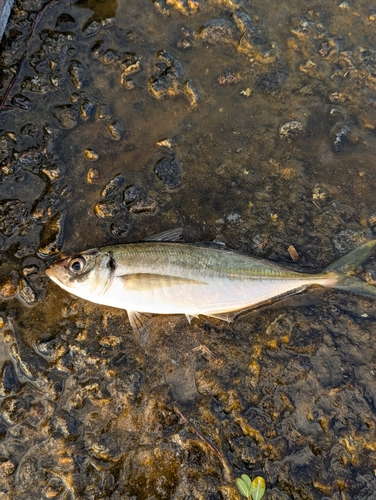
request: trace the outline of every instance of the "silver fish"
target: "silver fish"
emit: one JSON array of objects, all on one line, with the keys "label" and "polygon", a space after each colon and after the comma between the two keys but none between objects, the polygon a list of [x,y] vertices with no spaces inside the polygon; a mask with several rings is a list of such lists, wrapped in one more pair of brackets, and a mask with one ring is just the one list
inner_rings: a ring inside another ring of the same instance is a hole
[{"label": "silver fish", "polygon": [[55,262],[46,271],[49,277],[62,288],[76,296],[100,304],[127,310],[131,325],[136,330],[140,329],[146,318],[145,313],[168,314],[185,314],[189,322],[194,317],[202,315],[231,321],[236,314],[270,300],[301,291],[307,287],[317,285],[346,290],[376,299],[376,288],[353,276],[352,272],[368,257],[376,245],[376,240],[372,240],[357,248],[318,274],[299,273],[270,263],[231,251],[185,244],[154,241],[103,247],[99,249],[91,249]]}]

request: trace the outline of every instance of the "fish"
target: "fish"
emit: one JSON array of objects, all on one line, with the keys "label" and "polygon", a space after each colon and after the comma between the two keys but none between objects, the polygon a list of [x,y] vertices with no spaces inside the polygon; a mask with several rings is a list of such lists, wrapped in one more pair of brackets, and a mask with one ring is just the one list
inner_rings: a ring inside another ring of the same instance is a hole
[{"label": "fish", "polygon": [[133,329],[139,332],[151,314],[185,314],[189,322],[201,315],[230,322],[241,312],[317,285],[356,293],[367,297],[376,298],[376,287],[354,276],[354,270],[369,257],[376,245],[376,240],[368,241],[326,268],[322,273],[313,274],[300,272],[279,266],[266,260],[259,259],[227,249],[189,244],[165,240],[169,233],[164,233],[160,241],[158,237],[137,243],[130,243],[94,248],[69,256],[64,256],[50,265],[46,272],[50,279],[66,291],[80,298],[102,305],[126,310]]}]

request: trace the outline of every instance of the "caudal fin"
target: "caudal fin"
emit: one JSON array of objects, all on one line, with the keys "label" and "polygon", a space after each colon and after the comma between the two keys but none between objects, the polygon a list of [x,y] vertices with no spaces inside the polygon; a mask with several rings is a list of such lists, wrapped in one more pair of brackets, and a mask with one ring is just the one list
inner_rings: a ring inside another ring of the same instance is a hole
[{"label": "caudal fin", "polygon": [[376,298],[376,286],[368,284],[357,277],[351,275],[353,271],[368,258],[376,246],[376,240],[372,240],[358,247],[325,269],[325,272],[331,273],[335,273],[337,277],[336,283],[331,286],[335,288],[348,291],[368,297]]}]

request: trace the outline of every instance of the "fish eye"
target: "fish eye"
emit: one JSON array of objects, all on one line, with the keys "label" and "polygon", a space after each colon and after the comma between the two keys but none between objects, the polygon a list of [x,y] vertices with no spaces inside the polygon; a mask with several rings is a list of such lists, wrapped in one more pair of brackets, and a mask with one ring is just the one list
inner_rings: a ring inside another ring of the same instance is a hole
[{"label": "fish eye", "polygon": [[86,264],[86,260],[81,256],[71,260],[69,267],[70,271],[76,274],[81,273],[84,268]]}]

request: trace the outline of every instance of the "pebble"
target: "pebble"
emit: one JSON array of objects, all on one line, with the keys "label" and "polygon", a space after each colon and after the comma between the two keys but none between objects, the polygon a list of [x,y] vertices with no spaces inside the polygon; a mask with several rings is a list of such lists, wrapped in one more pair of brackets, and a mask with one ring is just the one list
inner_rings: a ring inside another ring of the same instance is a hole
[{"label": "pebble", "polygon": [[108,201],[97,203],[94,207],[94,212],[97,217],[101,219],[113,219],[117,215],[120,210],[120,206],[118,201],[116,200],[106,200]]},{"label": "pebble", "polygon": [[100,180],[100,175],[98,170],[96,169],[90,168],[87,173],[86,178],[87,182],[90,184],[95,184],[93,185],[99,184]]},{"label": "pebble", "polygon": [[297,121],[292,121],[290,122],[284,123],[280,128],[279,133],[280,137],[285,139],[289,139],[297,135],[302,132],[303,128],[303,126],[301,122]]},{"label": "pebble", "polygon": [[154,213],[157,207],[157,204],[153,199],[149,198],[145,198],[136,202],[129,207],[129,211],[136,214],[145,213],[145,212]]},{"label": "pebble", "polygon": [[25,303],[29,305],[33,305],[37,303],[38,299],[37,295],[26,279],[24,277],[20,279],[19,284],[19,290],[18,290],[20,298],[24,300]]},{"label": "pebble", "polygon": [[71,105],[64,105],[60,106],[56,106],[53,111],[52,114],[56,119],[62,128],[66,129],[70,129],[74,128],[77,124],[77,117],[78,113],[76,109]]},{"label": "pebble", "polygon": [[112,118],[112,114],[110,108],[111,107],[107,104],[101,104],[99,108],[98,117],[101,119],[108,119],[108,120]]},{"label": "pebble", "polygon": [[28,398],[23,397],[11,396],[5,399],[4,399],[1,405],[1,410],[2,418],[10,425],[15,425],[20,423],[26,417],[28,412],[30,408],[30,403]]},{"label": "pebble", "polygon": [[68,72],[71,78],[71,80],[74,86],[77,90],[81,89],[83,85],[83,80],[84,70],[82,64],[78,61],[72,61],[69,67],[68,68]]},{"label": "pebble", "polygon": [[42,168],[41,172],[48,177],[51,182],[58,180],[61,176],[61,170],[59,166],[55,164]]},{"label": "pebble", "polygon": [[87,158],[92,161],[95,161],[99,159],[99,156],[94,150],[90,149],[86,149],[85,148],[84,153],[86,157]]},{"label": "pebble", "polygon": [[108,128],[113,139],[117,141],[118,141],[122,138],[124,134],[124,130],[122,126],[121,126],[119,122],[114,122],[108,126]]},{"label": "pebble", "polygon": [[98,33],[101,28],[101,24],[96,21],[92,21],[92,22],[86,25],[82,30],[84,36],[88,38],[89,37],[93,36]]},{"label": "pebble", "polygon": [[[38,131],[37,127],[33,124],[31,123],[27,123],[27,124],[22,127],[21,127],[20,131],[21,135],[26,136],[33,137],[33,138],[37,136]],[[1,149],[1,144],[0,147]]]},{"label": "pebble", "polygon": [[111,234],[115,237],[124,237],[128,235],[133,227],[133,220],[130,215],[129,213],[123,215],[118,219],[111,224],[110,228]]},{"label": "pebble", "polygon": [[95,104],[91,101],[89,99],[85,98],[82,102],[79,109],[80,109],[80,115],[82,119],[87,120],[94,114]]},{"label": "pebble", "polygon": [[156,69],[157,67],[156,74],[150,78],[150,91],[154,97],[159,98],[166,96],[175,96],[181,93],[182,91],[183,78],[184,74],[183,68],[180,62],[165,51],[161,51],[157,54]]},{"label": "pebble", "polygon": [[102,61],[106,64],[111,64],[115,62],[120,62],[121,60],[121,53],[115,50],[111,49],[107,49],[103,54],[102,57]]},{"label": "pebble", "polygon": [[17,294],[18,288],[18,273],[15,271],[11,271],[10,275],[7,277],[2,279],[0,283],[0,297],[4,299],[8,299],[13,297]]},{"label": "pebble", "polygon": [[13,96],[11,100],[11,104],[15,107],[25,110],[30,110],[32,106],[32,103],[30,99],[25,96],[21,94],[17,94]]},{"label": "pebble", "polygon": [[168,158],[170,157],[165,157],[158,161],[155,166],[154,171],[158,178],[171,189],[177,188],[180,184],[181,172],[181,167],[179,162],[176,157]]},{"label": "pebble", "polygon": [[344,125],[340,125],[333,133],[333,138],[332,143],[334,152],[338,153],[342,151],[345,147],[349,140],[348,138],[350,133],[350,128]]},{"label": "pebble", "polygon": [[232,25],[227,20],[223,19],[215,19],[208,22],[201,26],[196,34],[197,37],[201,39],[204,43],[213,44],[223,43],[234,44],[236,41],[236,36]]},{"label": "pebble", "polygon": [[125,183],[125,178],[123,174],[119,173],[112,178],[109,183],[105,185],[101,192],[101,198],[107,198],[113,195],[117,192],[122,188],[124,187]]},{"label": "pebble", "polygon": [[2,373],[0,377],[0,396],[4,397],[12,393],[17,393],[20,387],[20,383],[19,382],[12,362],[6,361],[3,368]]},{"label": "pebble", "polygon": [[129,186],[124,192],[123,203],[127,205],[128,204],[140,198],[140,189],[135,186]]}]

